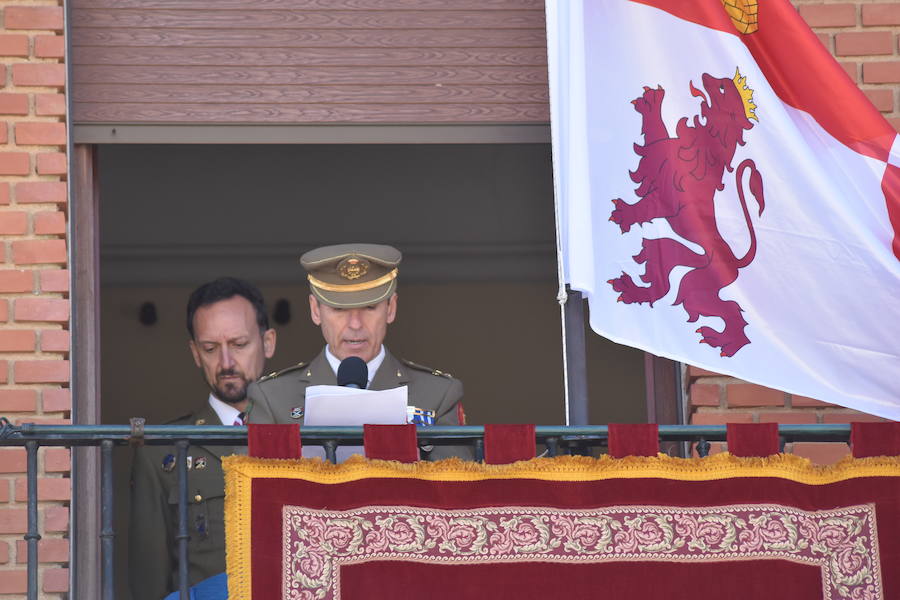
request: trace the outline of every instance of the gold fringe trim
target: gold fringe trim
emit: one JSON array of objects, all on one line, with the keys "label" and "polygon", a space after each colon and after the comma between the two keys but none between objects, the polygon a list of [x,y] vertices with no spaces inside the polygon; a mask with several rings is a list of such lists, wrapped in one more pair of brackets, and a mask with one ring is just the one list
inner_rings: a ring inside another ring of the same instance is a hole
[{"label": "gold fringe trim", "polygon": [[655,457],[630,457],[615,459],[605,455],[598,458],[579,456],[562,456],[554,458],[538,458],[506,465],[489,465],[451,458],[436,462],[401,463],[392,461],[370,460],[357,455],[338,465],[317,459],[265,459],[236,455],[223,457],[225,480],[226,569],[229,583],[229,600],[249,600],[252,587],[251,571],[251,519],[252,481],[257,478],[299,479],[321,484],[339,484],[367,478],[419,479],[429,481],[474,482],[492,479],[528,479],[563,482],[578,482],[617,479],[655,478],[685,481],[709,481],[742,477],[774,477],[810,485],[824,485],[855,478],[870,477],[900,477],[900,457],[874,457],[858,459],[849,456],[832,465],[818,466],[804,458],[789,454],[780,454],[767,457],[736,457],[724,452],[710,457],[683,459],[660,454]]}]

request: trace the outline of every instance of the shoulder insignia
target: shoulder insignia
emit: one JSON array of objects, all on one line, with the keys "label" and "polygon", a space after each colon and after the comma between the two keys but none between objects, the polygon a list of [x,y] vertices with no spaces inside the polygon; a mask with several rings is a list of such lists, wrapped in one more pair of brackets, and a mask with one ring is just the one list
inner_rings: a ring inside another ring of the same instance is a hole
[{"label": "shoulder insignia", "polygon": [[444,377],[447,378],[452,378],[452,375],[450,373],[435,369],[401,358],[401,362],[405,365],[413,369],[427,372],[434,376]]},{"label": "shoulder insignia", "polygon": [[295,370],[301,369],[307,366],[310,362],[304,361],[291,366],[281,370],[272,372],[260,378],[257,382],[262,382],[279,377],[280,376],[286,374]]}]

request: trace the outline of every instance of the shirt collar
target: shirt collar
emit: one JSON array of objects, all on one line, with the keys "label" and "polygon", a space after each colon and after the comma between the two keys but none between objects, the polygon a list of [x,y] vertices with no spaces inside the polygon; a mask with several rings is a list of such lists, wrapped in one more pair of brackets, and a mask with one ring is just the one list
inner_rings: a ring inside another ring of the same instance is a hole
[{"label": "shirt collar", "polygon": [[211,407],[216,413],[223,425],[233,425],[240,412],[240,411],[233,406],[218,399],[211,393],[208,400]]},{"label": "shirt collar", "polygon": [[[367,363],[368,377],[368,384],[371,384],[373,377],[385,359],[386,353],[384,345],[382,343],[379,353],[372,360]],[[330,348],[326,344],[325,353],[326,357],[336,376],[341,361],[330,352]]]}]

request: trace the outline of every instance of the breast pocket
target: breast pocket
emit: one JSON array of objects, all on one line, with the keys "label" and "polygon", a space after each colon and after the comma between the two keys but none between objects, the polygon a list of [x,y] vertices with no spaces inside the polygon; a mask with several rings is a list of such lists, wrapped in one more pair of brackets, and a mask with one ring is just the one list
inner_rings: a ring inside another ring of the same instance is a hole
[{"label": "breast pocket", "polygon": [[[224,569],[224,552],[225,544],[224,521],[224,486],[222,482],[199,480],[189,477],[187,498],[188,510],[189,557],[192,567],[199,564],[212,566],[221,564],[220,571]],[[179,521],[178,510],[178,489],[176,485],[170,491],[168,500],[176,535]]]}]

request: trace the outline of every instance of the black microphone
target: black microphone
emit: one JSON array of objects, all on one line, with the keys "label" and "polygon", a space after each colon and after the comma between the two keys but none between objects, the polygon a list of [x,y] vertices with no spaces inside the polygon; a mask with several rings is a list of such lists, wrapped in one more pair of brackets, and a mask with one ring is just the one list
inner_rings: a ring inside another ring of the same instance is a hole
[{"label": "black microphone", "polygon": [[350,356],[343,360],[340,364],[337,371],[337,385],[357,389],[366,389],[368,382],[368,368],[366,362],[360,358],[355,356]]}]

